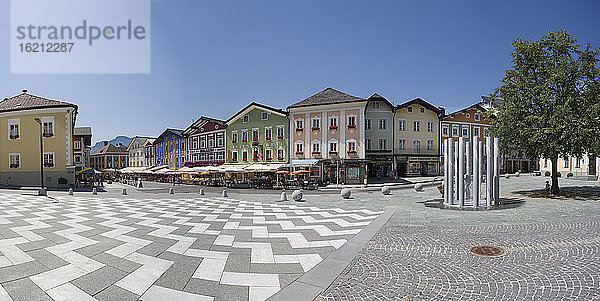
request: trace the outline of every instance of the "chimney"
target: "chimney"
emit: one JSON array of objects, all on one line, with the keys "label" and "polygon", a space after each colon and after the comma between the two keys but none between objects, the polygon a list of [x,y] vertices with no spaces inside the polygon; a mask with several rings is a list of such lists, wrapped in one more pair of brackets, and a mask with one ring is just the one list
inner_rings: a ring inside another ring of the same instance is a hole
[{"label": "chimney", "polygon": [[120,142],[118,144],[119,147],[124,145]]},{"label": "chimney", "polygon": [[108,141],[103,141],[103,144],[105,147],[108,143]]},{"label": "chimney", "polygon": [[29,91],[27,89],[23,89],[22,92],[25,93]]}]

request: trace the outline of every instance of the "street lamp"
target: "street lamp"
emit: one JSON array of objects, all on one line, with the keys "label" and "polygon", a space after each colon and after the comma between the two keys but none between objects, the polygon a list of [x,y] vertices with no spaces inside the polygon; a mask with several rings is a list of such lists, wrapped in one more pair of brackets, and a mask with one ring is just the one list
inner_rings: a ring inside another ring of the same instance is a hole
[{"label": "street lamp", "polygon": [[40,177],[41,189],[45,188],[44,187],[43,168],[44,163],[43,156],[43,126],[42,122],[40,118],[36,118],[34,119],[40,126]]}]

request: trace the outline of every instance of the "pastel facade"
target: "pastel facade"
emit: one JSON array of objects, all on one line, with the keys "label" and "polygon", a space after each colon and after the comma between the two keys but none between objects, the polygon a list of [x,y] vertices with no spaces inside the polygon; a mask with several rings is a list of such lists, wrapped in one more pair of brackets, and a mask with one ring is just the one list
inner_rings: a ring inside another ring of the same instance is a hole
[{"label": "pastel facade", "polygon": [[319,160],[320,164],[315,167],[311,177],[334,183],[363,183],[366,179],[365,138],[364,117],[367,100],[344,93],[331,88],[328,88],[310,97],[288,107],[290,128],[290,154],[292,154],[292,161],[310,159]]},{"label": "pastel facade", "polygon": [[186,166],[195,166],[220,165],[225,162],[226,146],[225,140],[227,124],[223,121],[207,117],[201,117],[186,129],[183,133],[187,138],[188,151],[187,152]]},{"label": "pastel facade", "polygon": [[153,143],[154,149],[155,165],[160,166],[166,166],[172,169],[180,168],[185,165],[186,157],[186,146],[187,142],[183,134],[183,130],[167,128]]},{"label": "pastel facade", "polygon": [[444,113],[443,108],[438,108],[419,98],[412,100],[397,106],[395,112],[395,137],[394,156],[397,175],[401,176],[412,175],[435,175],[440,173],[440,132],[439,128],[440,120]]},{"label": "pastel facade", "polygon": [[[48,99],[30,94],[24,89],[22,94],[0,101],[0,185],[39,186],[41,162],[40,149],[40,126],[42,130],[43,150],[44,185],[50,187],[57,187],[65,185],[75,185],[75,172],[73,144],[74,129],[77,113],[77,106],[69,103]],[[35,119],[40,118],[41,126]],[[65,179],[68,184],[63,184]]]},{"label": "pastel facade", "polygon": [[73,149],[74,155],[74,164],[77,171],[90,167],[90,151],[91,147],[92,131],[91,127],[75,127],[74,130],[74,145]]},{"label": "pastel facade", "polygon": [[156,160],[154,154],[154,144],[155,138],[151,138],[153,139],[147,139],[143,146],[144,150],[144,166],[149,167],[156,166]]},{"label": "pastel facade", "polygon": [[227,120],[226,139],[226,145],[227,151],[226,158],[226,162],[231,163],[250,163],[254,162],[271,163],[285,163],[289,161],[288,148],[288,133],[289,135],[287,113],[284,111],[253,102]]},{"label": "pastel facade", "polygon": [[120,143],[117,145],[110,144],[105,141],[103,146],[90,155],[90,161],[91,167],[95,169],[100,171],[108,169],[120,169],[128,167],[129,153],[126,146],[125,146]]},{"label": "pastel facade", "polygon": [[[574,157],[562,157],[558,159],[557,166],[557,171],[561,173],[561,177],[567,177],[570,173],[576,177],[584,177],[591,180],[599,180],[598,175],[600,171],[600,160],[598,157],[587,154],[580,158]],[[551,160],[542,158],[539,162],[539,168],[542,174],[552,171],[552,164]]]},{"label": "pastel facade", "polygon": [[377,94],[373,94],[368,100],[365,112],[365,118],[364,122],[365,128],[365,158],[369,160],[367,172],[369,177],[379,178],[394,177],[393,153],[394,137],[394,106],[385,98]]},{"label": "pastel facade", "polygon": [[127,148],[128,154],[128,167],[147,167],[150,165],[146,165],[145,154],[145,148],[144,146],[149,139],[154,139],[149,137],[134,136]]}]

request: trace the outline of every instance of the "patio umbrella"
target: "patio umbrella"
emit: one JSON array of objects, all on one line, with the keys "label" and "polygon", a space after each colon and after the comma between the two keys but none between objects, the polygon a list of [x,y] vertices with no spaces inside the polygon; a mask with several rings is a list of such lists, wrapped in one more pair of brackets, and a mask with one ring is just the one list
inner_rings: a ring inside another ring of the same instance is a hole
[{"label": "patio umbrella", "polygon": [[291,172],[283,170],[282,171],[278,171],[274,173],[276,174],[288,174]]}]

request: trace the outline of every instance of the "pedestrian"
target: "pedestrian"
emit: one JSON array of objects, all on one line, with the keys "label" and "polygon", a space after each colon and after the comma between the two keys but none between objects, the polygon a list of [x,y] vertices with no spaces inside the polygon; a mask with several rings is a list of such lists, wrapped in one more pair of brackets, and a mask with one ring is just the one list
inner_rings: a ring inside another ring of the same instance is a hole
[{"label": "pedestrian", "polygon": [[547,182],[546,180],[545,185],[545,191],[548,192],[549,192],[551,187],[548,180]]}]

